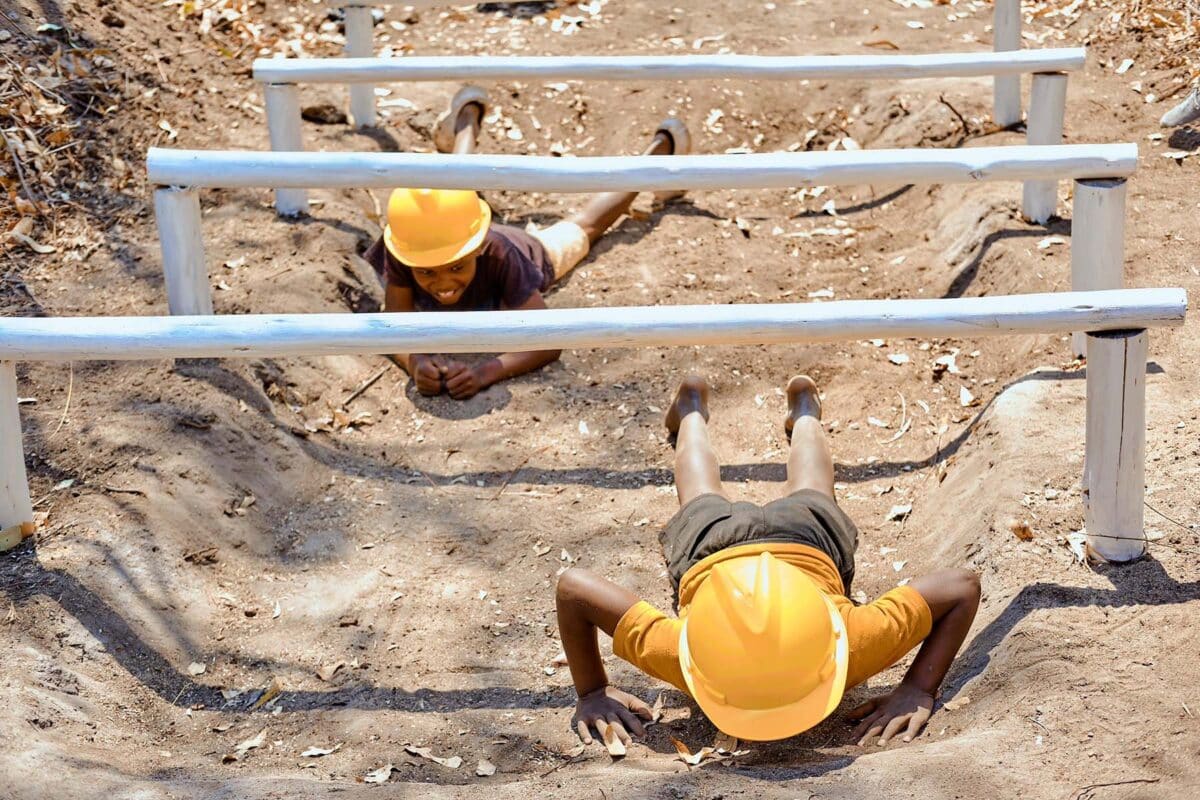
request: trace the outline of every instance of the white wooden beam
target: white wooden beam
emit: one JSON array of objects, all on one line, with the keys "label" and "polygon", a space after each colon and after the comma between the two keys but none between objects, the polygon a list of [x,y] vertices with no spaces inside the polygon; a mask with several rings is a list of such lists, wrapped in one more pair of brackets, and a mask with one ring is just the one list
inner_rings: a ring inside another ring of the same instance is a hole
[{"label": "white wooden beam", "polygon": [[[365,6],[353,6],[344,8],[345,35],[346,39],[345,52],[348,58],[369,60],[373,53],[373,26],[372,9]],[[376,104],[373,85],[369,83],[355,82],[350,87],[350,114],[353,124],[359,128],[375,126],[376,122]]]},{"label": "white wooden beam", "polygon": [[212,300],[201,228],[201,212],[198,190],[193,188],[161,187],[155,190],[154,200],[169,310],[172,315],[204,315],[213,313]]},{"label": "white wooden beam", "polygon": [[[1124,179],[1114,180],[1077,180],[1074,186],[1071,239],[1071,287],[1073,291],[1120,289],[1123,285],[1124,242],[1127,184]],[[1072,334],[1072,352],[1078,357],[1087,357],[1087,338],[1081,329]]]},{"label": "white wooden beam", "polygon": [[196,151],[150,148],[147,158],[149,179],[152,184],[224,188],[393,188],[397,186],[576,193],[607,191],[702,190],[784,188],[811,185],[942,183],[1059,178],[1125,177],[1137,167],[1137,146],[1133,144],[961,148],[957,149],[911,149],[726,155],[646,156],[557,158],[548,156],[412,154],[408,153]]},{"label": "white wooden beam", "polygon": [[[1066,96],[1068,77],[1063,73],[1038,73],[1033,76],[1027,130],[1027,144],[1032,146],[1047,145],[1060,145],[1063,138]],[[1056,213],[1058,181],[1054,180],[1026,181],[1023,188],[1023,215],[1027,220],[1040,224],[1046,223]]]},{"label": "white wooden beam", "polygon": [[463,312],[448,314],[317,314],[172,317],[0,318],[0,360],[125,360],[194,357],[273,357],[307,355],[379,354],[398,352],[495,352],[549,349],[771,344],[904,337],[947,338],[1151,327],[1183,324],[1187,298],[1183,289],[1130,289],[1110,292],[1038,294],[948,299],[843,301],[820,303],[666,306]]},{"label": "white wooden beam", "polygon": [[18,406],[17,381],[13,361],[0,361],[0,550],[6,550],[19,544],[22,538],[33,533],[33,512],[24,460],[22,432]]},{"label": "white wooden beam", "polygon": [[[302,122],[297,86],[289,84],[267,84],[265,88],[265,103],[270,143],[272,151],[303,151]],[[296,216],[308,212],[307,193],[302,187],[290,189],[277,188],[275,205],[278,213],[284,216]]]},{"label": "white wooden beam", "polygon": [[253,66],[254,79],[266,83],[380,83],[430,81],[545,80],[623,81],[628,80],[690,80],[915,79],[945,77],[970,77],[1082,70],[1087,55],[1084,47],[992,53],[983,52],[910,55],[863,54],[820,56],[690,55],[646,56],[437,56],[285,59],[255,59]]},{"label": "white wooden beam", "polygon": [[[1021,47],[1021,0],[995,0],[994,5],[993,38],[995,52],[1019,51]],[[994,84],[994,108],[993,117],[996,124],[1005,128],[1018,124],[1022,118],[1020,76],[996,76]]]},{"label": "white wooden beam", "polygon": [[1145,415],[1146,363],[1149,337],[1144,330],[1088,334],[1086,450],[1084,485],[1085,523],[1088,544],[1095,553],[1110,561],[1130,561],[1144,554],[1146,546],[1144,526]]}]

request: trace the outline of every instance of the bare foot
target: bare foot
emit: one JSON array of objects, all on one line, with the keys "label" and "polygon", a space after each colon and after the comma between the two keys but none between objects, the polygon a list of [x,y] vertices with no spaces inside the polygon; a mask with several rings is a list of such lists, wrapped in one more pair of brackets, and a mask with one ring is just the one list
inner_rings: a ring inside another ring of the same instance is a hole
[{"label": "bare foot", "polygon": [[811,416],[821,420],[822,411],[818,388],[814,380],[806,375],[797,375],[790,379],[786,389],[789,411],[784,424],[785,432],[790,436],[796,420],[804,416]]},{"label": "bare foot", "polygon": [[665,425],[670,434],[674,435],[678,433],[682,419],[690,413],[699,412],[707,423],[709,417],[708,400],[709,388],[705,380],[697,375],[689,375],[680,384],[671,405],[666,414]]}]

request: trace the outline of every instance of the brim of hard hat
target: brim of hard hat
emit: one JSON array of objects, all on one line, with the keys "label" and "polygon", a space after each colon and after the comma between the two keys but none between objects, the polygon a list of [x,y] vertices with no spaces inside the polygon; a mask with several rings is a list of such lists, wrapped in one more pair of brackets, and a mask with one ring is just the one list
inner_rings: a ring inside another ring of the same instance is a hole
[{"label": "brim of hard hat", "polygon": [[465,241],[429,250],[417,251],[404,248],[394,240],[389,226],[385,226],[383,238],[388,252],[405,266],[421,268],[436,267],[451,263],[469,254],[479,247],[489,230],[492,212],[486,201],[479,197],[480,213],[482,222],[478,231]]},{"label": "brim of hard hat", "polygon": [[679,659],[685,681],[692,696],[713,724],[725,734],[744,740],[757,741],[771,741],[789,738],[812,728],[829,716],[840,703],[844,691],[848,665],[848,638],[844,622],[833,603],[827,597],[823,597],[833,627],[837,635],[835,650],[835,669],[833,675],[801,700],[788,705],[767,710],[743,709],[729,706],[724,698],[708,692],[692,681],[690,654],[687,643],[687,621],[685,620],[680,636]]}]

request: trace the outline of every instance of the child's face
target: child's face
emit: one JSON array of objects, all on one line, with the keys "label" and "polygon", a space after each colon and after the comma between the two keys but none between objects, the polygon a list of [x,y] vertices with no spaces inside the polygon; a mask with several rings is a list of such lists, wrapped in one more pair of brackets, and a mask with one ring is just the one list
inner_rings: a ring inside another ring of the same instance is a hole
[{"label": "child's face", "polygon": [[475,277],[477,251],[448,264],[432,267],[410,267],[415,282],[441,305],[452,305],[457,302]]}]

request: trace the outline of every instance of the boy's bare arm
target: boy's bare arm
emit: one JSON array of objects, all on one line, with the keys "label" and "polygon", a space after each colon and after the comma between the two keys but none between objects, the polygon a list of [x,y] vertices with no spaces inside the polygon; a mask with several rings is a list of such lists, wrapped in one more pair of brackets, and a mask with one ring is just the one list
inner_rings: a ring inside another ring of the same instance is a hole
[{"label": "boy's bare arm", "polygon": [[[411,376],[420,392],[427,395],[437,395],[442,391],[445,368],[438,363],[437,357],[425,354],[415,354],[395,353],[390,355],[389,359],[402,368]],[[398,286],[388,283],[385,288],[383,311],[387,312],[415,312],[412,288]]]},{"label": "boy's bare arm", "polygon": [[646,704],[634,696],[609,686],[598,645],[597,628],[612,636],[622,616],[640,600],[636,594],[586,570],[574,568],[562,574],[557,585],[556,602],[560,636],[579,698],[576,714],[577,731],[586,745],[592,742],[590,728],[600,722],[608,723],[622,741],[629,743],[629,731],[641,736],[644,730],[639,717],[649,720],[653,714]]},{"label": "boy's bare arm", "polygon": [[[558,359],[562,350],[542,350],[525,352],[505,353],[479,363],[472,367],[460,364],[447,375],[446,388],[450,395],[457,399],[467,399],[494,383],[536,370]],[[526,302],[514,310],[538,310],[547,308],[540,292],[535,291]]]},{"label": "boy's bare arm", "polygon": [[907,742],[917,735],[930,717],[942,682],[966,637],[977,611],[980,598],[979,576],[967,570],[956,569],[937,572],[915,579],[910,585],[926,600],[931,612],[933,627],[900,685],[889,694],[871,701],[850,712],[851,719],[862,719],[853,735],[862,746],[879,736],[880,746],[903,731],[903,740]]}]

